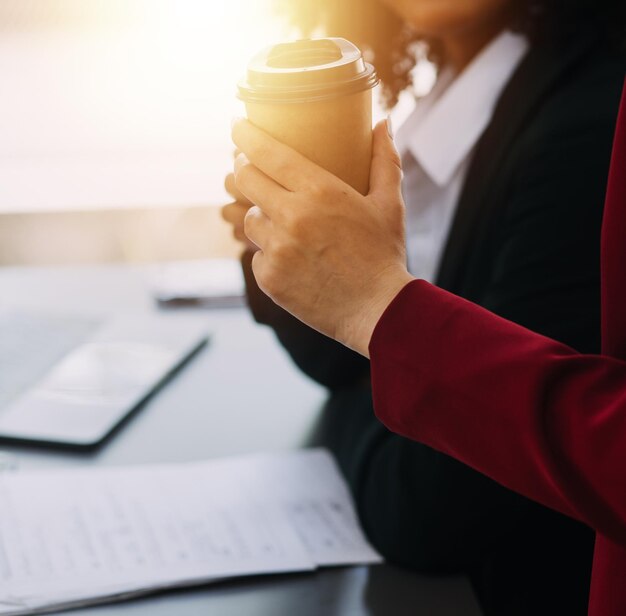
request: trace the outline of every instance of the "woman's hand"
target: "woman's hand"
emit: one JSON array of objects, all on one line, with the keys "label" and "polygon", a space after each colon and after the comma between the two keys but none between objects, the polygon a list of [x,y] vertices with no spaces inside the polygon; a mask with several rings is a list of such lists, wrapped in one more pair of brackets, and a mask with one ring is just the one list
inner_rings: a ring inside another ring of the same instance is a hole
[{"label": "woman's hand", "polygon": [[222,207],[222,218],[233,226],[233,234],[236,239],[244,244],[246,250],[255,251],[259,248],[249,240],[244,232],[244,220],[246,215],[252,204],[237,188],[235,184],[235,176],[231,173],[226,177],[225,184],[226,191],[236,200]]},{"label": "woman's hand", "polygon": [[380,317],[393,298],[412,278],[406,268],[404,225],[404,206],[401,194],[402,173],[400,159],[384,121],[375,128],[369,195],[364,196],[333,175],[244,120],[233,123],[233,140],[242,153],[235,160],[235,186],[253,205],[245,216],[245,234],[261,250],[254,255],[252,268],[260,288],[281,306],[312,327],[366,356],[372,333]]}]

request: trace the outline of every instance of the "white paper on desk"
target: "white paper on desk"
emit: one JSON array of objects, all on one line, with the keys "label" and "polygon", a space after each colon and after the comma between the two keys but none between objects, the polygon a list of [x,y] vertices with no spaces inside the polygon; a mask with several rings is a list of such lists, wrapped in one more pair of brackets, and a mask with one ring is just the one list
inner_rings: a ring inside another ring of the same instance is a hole
[{"label": "white paper on desk", "polygon": [[380,562],[381,558],[368,543],[360,527],[347,486],[341,476],[334,460],[325,450],[313,449],[295,453],[274,454],[270,456],[254,456],[221,462],[237,467],[237,472],[241,482],[256,499],[262,499],[262,493],[267,490],[264,479],[268,476],[272,478],[271,490],[273,501],[279,503],[306,547],[309,554],[317,566],[343,565]]},{"label": "white paper on desk", "polygon": [[92,470],[0,474],[0,614],[28,614],[49,608],[89,603],[106,598],[242,575],[312,570],[319,564],[371,563],[380,560],[360,532],[348,494],[329,454],[319,450],[178,465]]}]

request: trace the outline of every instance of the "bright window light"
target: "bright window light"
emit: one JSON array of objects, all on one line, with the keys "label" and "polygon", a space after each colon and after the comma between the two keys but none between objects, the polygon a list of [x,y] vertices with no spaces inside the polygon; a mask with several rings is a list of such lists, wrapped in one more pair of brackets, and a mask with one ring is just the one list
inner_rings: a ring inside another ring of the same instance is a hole
[{"label": "bright window light", "polygon": [[0,210],[11,211],[105,207],[218,204],[224,201],[223,177],[231,166],[230,118],[243,112],[235,97],[237,80],[243,75],[248,58],[261,47],[293,36],[283,21],[272,14],[271,0],[48,0],[0,0],[0,72],[2,79],[0,107]]}]

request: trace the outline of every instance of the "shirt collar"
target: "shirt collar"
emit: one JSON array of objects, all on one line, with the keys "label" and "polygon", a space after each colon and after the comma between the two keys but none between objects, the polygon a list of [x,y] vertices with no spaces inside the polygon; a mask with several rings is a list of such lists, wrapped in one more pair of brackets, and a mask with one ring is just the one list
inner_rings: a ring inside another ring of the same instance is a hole
[{"label": "shirt collar", "polygon": [[448,184],[458,168],[471,153],[490,121],[499,98],[507,83],[529,49],[529,43],[524,36],[505,31],[487,46],[456,79],[450,70],[444,70],[431,93],[419,102],[415,110],[398,131],[397,144],[401,154],[410,151],[422,168],[438,186]]}]

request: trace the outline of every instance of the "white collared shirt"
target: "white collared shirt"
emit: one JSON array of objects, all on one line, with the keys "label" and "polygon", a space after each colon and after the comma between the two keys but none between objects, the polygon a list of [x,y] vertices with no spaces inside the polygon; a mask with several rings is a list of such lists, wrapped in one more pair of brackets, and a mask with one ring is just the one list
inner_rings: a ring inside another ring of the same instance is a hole
[{"label": "white collared shirt", "polygon": [[409,270],[414,276],[433,282],[436,277],[445,245],[476,145],[490,122],[500,95],[529,49],[529,43],[524,36],[505,31],[489,44],[457,78],[450,70],[443,70],[431,93],[419,101],[415,109],[397,132],[396,143],[403,160],[404,174],[403,192],[407,210],[407,247]]}]

